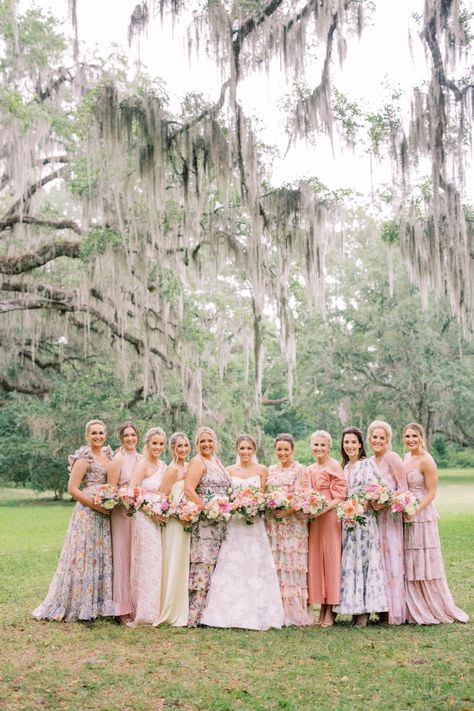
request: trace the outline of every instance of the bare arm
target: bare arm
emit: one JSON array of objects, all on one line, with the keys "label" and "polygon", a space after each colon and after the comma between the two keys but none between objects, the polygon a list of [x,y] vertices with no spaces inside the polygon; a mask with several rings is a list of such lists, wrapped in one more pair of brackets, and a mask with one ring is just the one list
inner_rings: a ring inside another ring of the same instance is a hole
[{"label": "bare arm", "polygon": [[87,460],[81,457],[80,459],[76,460],[71,471],[68,484],[68,492],[75,500],[92,509],[103,514],[110,514],[110,511],[94,503],[92,498],[79,489],[80,485],[87,471],[89,464]]},{"label": "bare arm", "polygon": [[123,458],[122,454],[117,454],[111,461],[107,467],[107,482],[114,486],[118,486],[121,471],[123,462]]},{"label": "bare arm", "polygon": [[435,498],[437,490],[438,473],[436,464],[433,458],[428,453],[422,460],[420,464],[420,470],[423,474],[425,479],[425,486],[428,492],[421,502],[418,511],[421,511],[431,504]]},{"label": "bare arm", "polygon": [[174,483],[176,482],[179,471],[177,466],[173,461],[167,468],[163,476],[161,484],[159,488],[159,492],[164,494],[168,496]]},{"label": "bare arm", "polygon": [[205,468],[202,462],[198,459],[192,459],[186,473],[185,480],[184,493],[187,498],[191,500],[202,508],[204,507],[204,501],[200,498],[196,492],[196,489],[201,479],[205,472]]},{"label": "bare arm", "polygon": [[133,470],[131,479],[130,484],[131,487],[137,486],[141,486],[146,474],[147,463],[145,459],[141,459],[135,466]]},{"label": "bare arm", "polygon": [[262,465],[259,472],[260,476],[260,487],[262,492],[264,492],[266,488],[267,481],[268,475],[268,469],[267,467]]}]

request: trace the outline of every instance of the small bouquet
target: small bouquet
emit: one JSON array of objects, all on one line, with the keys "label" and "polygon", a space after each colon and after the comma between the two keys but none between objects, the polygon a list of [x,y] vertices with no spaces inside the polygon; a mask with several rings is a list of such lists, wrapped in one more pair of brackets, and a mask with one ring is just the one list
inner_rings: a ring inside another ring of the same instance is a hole
[{"label": "small bouquet", "polygon": [[104,484],[99,486],[93,498],[94,503],[101,506],[106,509],[111,511],[119,502],[118,491],[117,487],[110,484]]},{"label": "small bouquet", "polygon": [[257,486],[248,486],[235,489],[230,495],[231,514],[237,514],[243,517],[245,521],[248,525],[252,525],[256,517],[262,515],[265,509],[265,496]]},{"label": "small bouquet", "polygon": [[293,509],[311,517],[321,513],[328,505],[327,497],[314,490],[310,491],[302,492],[297,495],[293,505]]},{"label": "small bouquet", "polygon": [[[274,487],[265,493],[265,499],[266,509],[273,512],[294,510],[295,497],[290,493],[282,489]],[[275,520],[279,520],[278,516]]]},{"label": "small bouquet", "polygon": [[[145,494],[141,494],[137,497],[135,505],[135,510],[141,512],[150,517],[157,515],[164,517],[169,517],[170,502],[168,496],[159,492],[146,492]],[[165,522],[160,522],[160,525],[165,525]]]},{"label": "small bouquet", "polygon": [[136,502],[141,492],[140,487],[122,486],[118,491],[119,503],[125,510],[127,516],[134,516],[135,511]]},{"label": "small bouquet", "polygon": [[363,494],[365,501],[382,506],[388,506],[391,504],[392,498],[394,492],[386,486],[375,481],[370,481],[364,488],[364,494]]},{"label": "small bouquet", "polygon": [[[407,490],[403,492],[394,493],[392,497],[391,508],[391,512],[394,517],[401,512],[405,516],[411,517],[415,515],[419,507],[420,503],[416,496]],[[412,522],[405,522],[406,525],[411,525]]]},{"label": "small bouquet", "polygon": [[185,523],[184,530],[188,532],[192,531],[192,526],[199,521],[201,509],[196,503],[188,499],[183,498],[177,503],[173,504],[171,515],[176,516],[181,521]]},{"label": "small bouquet", "polygon": [[353,531],[357,525],[362,526],[366,526],[366,518],[364,506],[359,495],[354,495],[348,499],[337,504],[335,508],[337,517],[339,518],[346,527],[346,531]]},{"label": "small bouquet", "polygon": [[216,525],[221,522],[227,522],[231,516],[231,505],[229,499],[224,496],[216,495],[205,501],[204,507],[201,511],[200,516],[201,519],[213,525]]}]

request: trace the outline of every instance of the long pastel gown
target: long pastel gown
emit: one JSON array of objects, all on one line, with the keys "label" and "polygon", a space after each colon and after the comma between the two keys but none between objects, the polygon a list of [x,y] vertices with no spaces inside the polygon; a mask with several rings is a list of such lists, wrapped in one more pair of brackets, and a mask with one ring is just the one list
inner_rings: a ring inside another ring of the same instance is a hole
[{"label": "long pastel gown", "polygon": [[[206,603],[201,619],[202,624],[217,627],[231,627],[258,630],[267,630],[271,628],[281,628],[284,622],[283,609],[278,579],[267,534],[263,520],[257,518],[253,524],[249,525],[241,518],[233,516],[227,527],[226,537],[221,547]],[[233,490],[245,486],[260,486],[260,477],[257,475],[246,479],[231,476]]]},{"label": "long pastel gown", "polygon": [[[307,581],[308,529],[307,521],[297,514],[279,519],[270,514],[266,518],[266,527],[277,572],[283,604],[285,626],[295,625],[300,626],[312,625],[314,621],[307,609],[308,599]],[[297,462],[293,462],[289,467],[284,468],[279,464],[270,466],[267,482],[267,487],[277,487],[290,493],[310,488],[309,477],[306,468]]]},{"label": "long pastel gown", "polygon": [[[161,596],[161,609],[160,616],[155,625],[166,623],[178,627],[187,626],[189,610],[188,580],[189,576],[190,535],[185,531],[181,523],[172,517],[162,531],[163,559],[163,566]],[[183,470],[173,485],[170,494],[177,503],[182,499],[184,492],[184,482],[185,470]]]},{"label": "long pastel gown", "polygon": [[[333,612],[354,615],[376,612],[383,612],[388,610],[388,605],[385,586],[377,520],[373,509],[369,507],[366,514],[367,518],[366,527],[356,525],[355,530],[349,531],[343,525],[343,550],[341,564],[341,580],[340,601],[338,605],[333,607]],[[381,475],[373,463],[368,458],[359,461],[350,469],[346,464],[345,473],[348,484],[348,497],[356,493],[362,493],[365,485],[372,481],[381,482]]]},{"label": "long pastel gown", "polygon": [[[227,524],[223,522],[213,525],[205,521],[198,521],[191,534],[190,557],[189,590],[189,607],[188,626],[196,626],[201,620],[201,616],[205,606],[213,572],[216,564],[222,542],[226,534],[226,528]],[[214,457],[210,460],[201,458],[205,471],[196,489],[196,493],[204,500],[216,495],[226,495],[231,483],[230,477],[226,470],[217,458]]]},{"label": "long pastel gown", "polygon": [[[405,587],[404,578],[403,529],[403,522],[401,514],[392,515],[389,506],[377,512],[381,553],[385,579],[388,608],[388,623],[396,625],[403,624],[406,619]],[[398,480],[395,473],[396,464],[400,464],[403,470],[403,462],[396,452],[388,452],[380,458],[372,457],[370,458],[381,473],[382,482],[394,491],[407,491],[406,475],[403,473]]]},{"label": "long pastel gown", "polygon": [[[321,604],[334,605],[339,602],[340,590],[340,574],[342,547],[342,527],[334,508],[318,517],[310,523],[308,551],[308,596],[309,604]],[[329,470],[319,471],[310,466],[309,471],[312,488],[325,496],[329,502],[336,500],[343,500],[347,492],[347,484],[343,476]]]},{"label": "long pastel gown", "polygon": [[[161,525],[142,512],[137,512],[134,517],[132,528],[131,566],[131,595],[133,610],[133,620],[127,624],[131,627],[135,627],[141,624],[153,624],[159,618],[161,601],[162,559],[162,542]],[[159,461],[156,472],[144,479],[141,485],[141,493],[158,492],[166,467],[165,462]]]},{"label": "long pastel gown", "polygon": [[[91,620],[101,616],[114,616],[114,608],[112,593],[112,553],[109,515],[102,514],[77,501],[67,532],[57,567],[45,599],[32,613],[37,619],[54,620]],[[82,458],[88,460],[88,467],[81,485],[83,492],[92,498],[98,487],[106,481],[106,470],[93,456],[89,447],[83,446],[68,458],[70,472],[75,461]],[[113,454],[111,447],[104,447],[103,450],[110,459]]]},{"label": "long pastel gown", "polygon": [[[417,514],[411,526],[405,526],[404,538],[406,589],[407,621],[411,623],[424,624],[452,623],[456,621],[468,622],[468,614],[455,606],[451,593],[447,584],[442,556],[438,527],[438,514],[435,506],[432,502],[427,507]],[[421,501],[427,494],[423,472],[416,468],[411,470],[407,468],[406,472],[409,490]]]},{"label": "long pastel gown", "polygon": [[[131,546],[132,530],[132,518],[128,516],[122,506],[117,506],[112,510],[111,521],[113,560],[113,596],[116,616],[132,614],[132,605],[130,589]],[[119,479],[118,486],[123,487],[130,483],[133,470],[140,457],[136,451],[132,452],[123,449],[121,453],[122,457],[122,466]]]}]

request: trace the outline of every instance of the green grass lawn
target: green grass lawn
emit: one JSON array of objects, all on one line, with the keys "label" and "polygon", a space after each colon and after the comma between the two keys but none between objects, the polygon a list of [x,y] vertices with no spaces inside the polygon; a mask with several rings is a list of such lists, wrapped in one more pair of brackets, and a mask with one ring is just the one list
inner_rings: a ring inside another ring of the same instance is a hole
[{"label": "green grass lawn", "polygon": [[[474,710],[474,639],[473,624],[391,628],[374,625],[365,630],[350,628],[346,622],[331,629],[287,629],[262,633],[233,630],[150,628],[131,630],[107,620],[91,623],[41,623],[30,617],[31,610],[43,599],[53,573],[72,508],[71,503],[55,503],[22,490],[0,490],[0,710],[67,709],[109,709],[155,711],[166,709],[225,711],[270,709],[355,711],[371,709],[405,711]],[[473,616],[474,551],[474,470],[443,470],[440,474],[440,488],[437,504],[442,517],[440,525],[447,575],[456,603]]]}]

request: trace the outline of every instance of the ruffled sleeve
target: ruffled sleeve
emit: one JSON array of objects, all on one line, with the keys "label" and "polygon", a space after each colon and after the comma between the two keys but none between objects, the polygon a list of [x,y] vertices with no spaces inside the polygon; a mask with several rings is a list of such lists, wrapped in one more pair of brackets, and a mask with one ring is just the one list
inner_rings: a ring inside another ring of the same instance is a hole
[{"label": "ruffled sleeve", "polygon": [[76,450],[74,453],[68,456],[68,470],[70,474],[72,469],[75,462],[80,459],[86,459],[90,463],[92,463],[93,459],[91,452],[89,447],[85,445]]},{"label": "ruffled sleeve", "polygon": [[[115,453],[113,449],[108,445],[104,445],[106,446],[102,447],[102,450],[110,460],[113,459]],[[86,449],[88,449],[87,446]]]},{"label": "ruffled sleeve", "polygon": [[329,481],[329,489],[332,499],[344,500],[347,495],[347,483],[342,475],[338,474],[334,472],[327,472],[328,477]]}]

